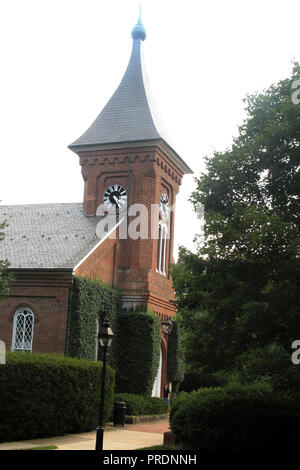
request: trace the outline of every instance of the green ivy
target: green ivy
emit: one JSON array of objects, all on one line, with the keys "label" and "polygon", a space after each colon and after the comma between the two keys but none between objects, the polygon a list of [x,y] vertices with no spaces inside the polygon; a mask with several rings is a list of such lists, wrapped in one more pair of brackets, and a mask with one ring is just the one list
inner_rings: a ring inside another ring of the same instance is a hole
[{"label": "green ivy", "polygon": [[117,334],[114,340],[117,363],[116,382],[116,391],[120,393],[127,393],[143,395],[151,395],[155,379],[159,365],[161,341],[160,336],[160,320],[158,316],[151,312],[131,311],[122,311],[118,317]]},{"label": "green ivy", "polygon": [[173,315],[172,320],[173,325],[171,334],[168,338],[168,356],[167,371],[168,379],[172,384],[172,393],[175,394],[179,391],[179,387],[184,378],[185,370],[184,348],[183,341],[183,337],[182,332],[180,327],[180,323],[177,317]]},{"label": "green ivy", "polygon": [[[160,318],[150,311],[121,311],[121,292],[118,288],[107,285],[100,281],[81,277],[74,277],[69,327],[68,355],[75,357],[96,360],[96,337],[98,317],[108,314],[114,337],[109,352],[109,363],[116,371],[116,392],[151,395],[159,364],[161,343],[160,332]],[[168,373],[175,389],[182,380],[184,373],[181,343],[178,326],[175,322],[173,331],[169,341],[169,357]]]},{"label": "green ivy", "polygon": [[[93,360],[96,358],[97,325],[99,317],[102,318],[106,314],[108,315],[113,332],[117,329],[116,324],[117,318],[121,305],[121,293],[118,288],[103,283],[101,280],[82,277],[75,277],[73,283],[69,330],[68,355],[75,357]],[[114,362],[113,346],[111,349],[111,358],[110,363]]]}]

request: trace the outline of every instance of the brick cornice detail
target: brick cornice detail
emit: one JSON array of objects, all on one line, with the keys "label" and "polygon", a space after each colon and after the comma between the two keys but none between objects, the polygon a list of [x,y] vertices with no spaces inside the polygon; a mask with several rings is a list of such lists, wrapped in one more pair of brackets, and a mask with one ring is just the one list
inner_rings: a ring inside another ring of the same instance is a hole
[{"label": "brick cornice detail", "polygon": [[181,185],[183,174],[163,152],[157,147],[137,149],[128,149],[127,151],[121,150],[108,150],[84,152],[80,153],[80,164],[82,167],[83,174],[85,174],[84,167],[94,167],[98,166],[101,167],[107,165],[111,166],[120,164],[123,165],[133,164],[137,162],[142,162],[151,161],[159,167],[173,180],[178,184]]},{"label": "brick cornice detail", "polygon": [[119,164],[124,164],[128,163],[128,157],[130,163],[134,163],[137,161],[143,162],[147,161],[155,161],[155,155],[147,153],[143,154],[133,154],[135,155],[129,154],[129,158],[127,154],[111,155],[113,154],[102,156],[90,156],[80,157],[80,166],[90,165],[90,166],[110,164],[110,165]]}]

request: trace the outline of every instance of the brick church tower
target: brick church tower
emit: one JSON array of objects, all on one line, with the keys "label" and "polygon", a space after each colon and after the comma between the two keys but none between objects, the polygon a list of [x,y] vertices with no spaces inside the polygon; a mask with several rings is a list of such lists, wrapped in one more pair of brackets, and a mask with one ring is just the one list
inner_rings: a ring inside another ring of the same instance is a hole
[{"label": "brick church tower", "polygon": [[[125,308],[134,308],[141,305],[148,307],[166,321],[175,313],[175,308],[170,301],[175,297],[169,270],[169,266],[173,259],[174,221],[174,206],[183,175],[193,173],[172,147],[158,114],[151,96],[143,62],[142,49],[146,33],[140,17],[132,32],[132,51],[128,66],[119,86],[102,111],[84,134],[68,147],[79,156],[84,182],[84,196],[83,209],[86,216],[95,217],[99,206],[107,208],[107,213],[115,216],[118,223],[117,236],[110,246],[111,281],[119,286],[123,293],[123,304]],[[141,222],[138,229],[140,236],[130,236],[129,229],[124,237],[123,223],[129,228],[131,223],[137,223],[137,219]],[[104,266],[100,266],[99,277]]]}]

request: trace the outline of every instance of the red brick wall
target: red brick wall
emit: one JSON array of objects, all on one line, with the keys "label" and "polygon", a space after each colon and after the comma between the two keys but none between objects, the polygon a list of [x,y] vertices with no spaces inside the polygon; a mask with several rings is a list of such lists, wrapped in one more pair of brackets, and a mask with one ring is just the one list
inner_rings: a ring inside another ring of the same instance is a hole
[{"label": "red brick wall", "polygon": [[107,238],[104,242],[100,244],[82,264],[76,269],[74,274],[77,275],[86,276],[92,278],[100,278],[104,282],[108,284],[114,284],[117,279],[117,268],[118,246],[117,240]]},{"label": "red brick wall", "polygon": [[15,279],[11,286],[10,296],[3,299],[0,303],[0,339],[5,342],[7,351],[11,349],[12,342],[14,313],[21,307],[28,307],[33,311],[34,317],[33,352],[46,353],[55,353],[64,354],[65,346],[66,326],[69,302],[69,298],[72,282],[72,272],[23,272],[14,272]]}]

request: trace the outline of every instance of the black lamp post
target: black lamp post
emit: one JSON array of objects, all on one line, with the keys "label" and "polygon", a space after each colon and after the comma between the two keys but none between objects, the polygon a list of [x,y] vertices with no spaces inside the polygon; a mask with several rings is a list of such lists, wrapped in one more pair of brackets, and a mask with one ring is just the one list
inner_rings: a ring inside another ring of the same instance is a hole
[{"label": "black lamp post", "polygon": [[100,403],[99,422],[98,426],[96,430],[96,446],[95,450],[103,450],[103,445],[104,423],[104,406],[105,384],[106,366],[108,353],[107,352],[108,348],[111,344],[113,336],[114,336],[109,324],[109,320],[107,314],[103,320],[98,336],[99,345],[103,348],[103,364],[102,373],[101,392]]}]

